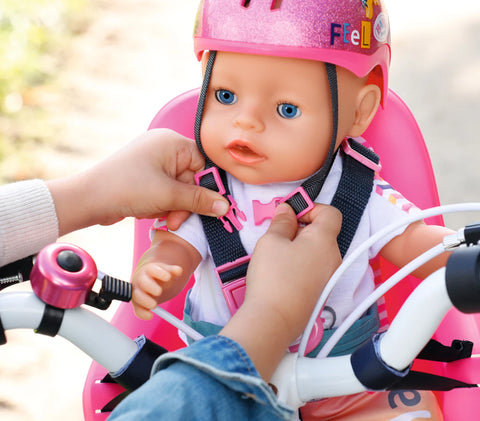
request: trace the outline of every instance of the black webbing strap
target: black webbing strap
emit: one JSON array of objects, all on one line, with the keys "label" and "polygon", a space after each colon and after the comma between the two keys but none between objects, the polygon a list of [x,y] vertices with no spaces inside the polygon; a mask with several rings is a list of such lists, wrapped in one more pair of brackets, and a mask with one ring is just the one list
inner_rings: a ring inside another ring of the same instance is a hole
[{"label": "black webbing strap", "polygon": [[449,346],[444,345],[436,340],[430,338],[430,340],[417,357],[417,359],[427,360],[431,361],[448,362],[459,361],[457,360],[471,358],[473,347],[473,342],[466,340],[453,340],[451,345]]},{"label": "black webbing strap", "polygon": [[446,391],[458,388],[467,388],[478,387],[477,384],[468,383],[447,377],[425,372],[412,371],[408,368],[402,371],[394,370],[387,365],[376,351],[379,340],[381,335],[377,334],[364,344],[355,350],[351,355],[350,359],[353,371],[358,380],[367,388],[371,390],[431,390]]},{"label": "black webbing strap", "polygon": [[447,391],[458,388],[469,388],[478,387],[477,384],[466,383],[452,378],[441,376],[430,373],[419,372],[415,371],[410,371],[407,375],[387,388],[387,390],[422,390],[443,391]]},{"label": "black webbing strap", "polygon": [[[370,197],[373,186],[374,178],[374,170],[361,163],[349,155],[344,154],[343,168],[342,175],[331,205],[335,207],[341,212],[343,217],[341,230],[337,238],[337,242],[340,250],[341,256],[344,257],[351,243]],[[377,165],[379,162],[379,157],[371,150],[365,147],[352,139],[349,139],[350,147]]]},{"label": "black webbing strap", "polygon": [[128,395],[132,392],[126,391],[124,391],[110,400],[110,401],[101,408],[100,412],[103,413],[112,412]]}]

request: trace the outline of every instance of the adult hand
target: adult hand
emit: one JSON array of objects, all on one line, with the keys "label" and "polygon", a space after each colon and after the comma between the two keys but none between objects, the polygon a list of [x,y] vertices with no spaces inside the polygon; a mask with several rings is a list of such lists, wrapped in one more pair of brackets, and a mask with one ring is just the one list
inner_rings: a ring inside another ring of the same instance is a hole
[{"label": "adult hand", "polygon": [[204,161],[194,142],[172,131],[165,129],[154,129],[143,134],[114,154],[84,172],[68,177],[47,182],[56,206],[60,235],[91,225],[98,224],[108,225],[117,222],[126,217],[149,218],[167,217],[167,223],[171,229],[177,229],[188,216],[192,212],[213,216],[223,216],[228,210],[228,202],[218,193],[194,185],[194,174],[203,168]]}]

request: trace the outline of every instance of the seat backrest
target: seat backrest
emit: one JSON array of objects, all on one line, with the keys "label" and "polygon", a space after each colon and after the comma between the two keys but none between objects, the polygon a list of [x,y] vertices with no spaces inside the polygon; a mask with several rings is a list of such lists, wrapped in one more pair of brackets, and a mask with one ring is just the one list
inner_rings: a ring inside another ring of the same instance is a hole
[{"label": "seat backrest", "polygon": [[[422,209],[438,205],[439,201],[432,165],[420,130],[411,112],[402,100],[393,92],[389,90],[384,108],[379,110],[374,120],[364,136],[379,155],[383,168],[380,174],[408,199]],[[141,321],[135,317],[130,304],[121,304],[111,322],[132,338],[143,334],[172,351],[184,345],[179,339],[175,328],[158,318],[148,322]],[[181,94],[165,105],[152,120],[149,129],[158,128],[169,128],[189,138],[194,138],[194,124],[199,88]],[[119,393],[119,386],[97,382],[107,373],[94,362],[89,373],[84,391],[84,411],[86,420],[104,420],[108,414],[97,412]],[[135,225],[135,238],[133,263],[135,267],[140,257],[150,245],[149,232],[152,220],[136,220]],[[187,289],[181,294],[161,306],[181,318]],[[395,302],[397,306],[404,300],[404,296],[411,291],[412,283],[406,283],[402,293],[395,293],[395,298],[387,301]],[[433,217],[429,222],[443,225],[443,219]],[[392,269],[383,261],[382,272],[387,274]]]}]

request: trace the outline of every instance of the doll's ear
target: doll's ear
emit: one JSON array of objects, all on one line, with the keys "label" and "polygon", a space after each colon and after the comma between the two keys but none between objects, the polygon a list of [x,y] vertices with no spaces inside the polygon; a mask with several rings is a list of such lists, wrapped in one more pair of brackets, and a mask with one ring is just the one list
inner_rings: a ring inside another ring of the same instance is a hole
[{"label": "doll's ear", "polygon": [[381,89],[375,84],[367,84],[359,90],[356,100],[355,116],[353,124],[348,135],[351,137],[356,137],[361,136],[368,127],[373,119],[379,107],[381,99]]}]

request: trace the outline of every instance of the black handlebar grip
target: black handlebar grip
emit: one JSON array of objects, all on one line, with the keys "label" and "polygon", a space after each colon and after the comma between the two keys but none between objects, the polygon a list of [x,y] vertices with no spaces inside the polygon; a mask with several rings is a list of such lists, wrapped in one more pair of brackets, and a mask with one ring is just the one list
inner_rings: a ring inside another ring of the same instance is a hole
[{"label": "black handlebar grip", "polygon": [[464,313],[480,313],[480,247],[473,246],[471,247],[464,247],[454,250],[448,260],[446,267],[446,286],[449,297],[453,305],[460,311]]}]

